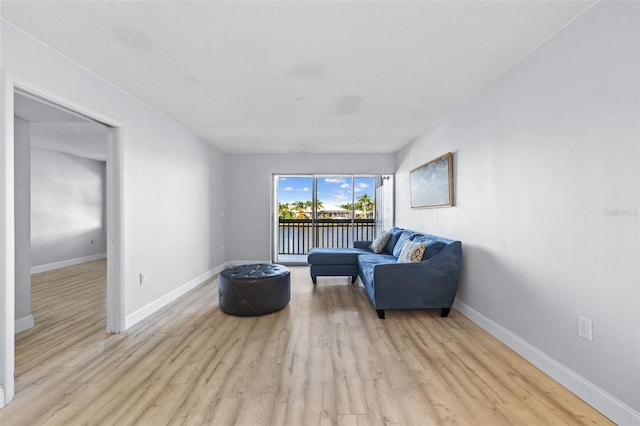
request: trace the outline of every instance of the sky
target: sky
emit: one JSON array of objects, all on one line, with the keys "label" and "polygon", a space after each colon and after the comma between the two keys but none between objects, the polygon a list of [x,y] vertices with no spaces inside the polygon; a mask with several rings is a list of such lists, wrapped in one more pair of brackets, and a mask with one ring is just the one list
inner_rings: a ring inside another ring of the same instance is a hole
[{"label": "sky", "polygon": [[[355,201],[365,193],[372,199],[374,199],[375,187],[375,177],[330,176],[321,177],[317,176],[317,199],[325,205],[333,205],[338,206],[352,202],[352,183],[355,183]],[[290,177],[278,177],[278,201],[281,203],[291,203],[295,201],[303,201],[312,200],[312,192],[313,178],[308,176],[302,177]]]}]

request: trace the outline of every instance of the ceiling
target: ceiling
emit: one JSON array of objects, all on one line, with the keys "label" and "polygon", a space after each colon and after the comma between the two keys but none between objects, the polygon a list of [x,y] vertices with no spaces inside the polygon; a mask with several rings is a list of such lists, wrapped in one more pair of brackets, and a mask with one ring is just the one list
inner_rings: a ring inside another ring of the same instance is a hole
[{"label": "ceiling", "polygon": [[480,90],[593,4],[589,1],[305,1],[301,2],[187,1],[5,1],[0,1],[2,18],[34,36],[72,60],[192,130],[196,134],[226,153],[392,153],[413,141],[447,113]]}]

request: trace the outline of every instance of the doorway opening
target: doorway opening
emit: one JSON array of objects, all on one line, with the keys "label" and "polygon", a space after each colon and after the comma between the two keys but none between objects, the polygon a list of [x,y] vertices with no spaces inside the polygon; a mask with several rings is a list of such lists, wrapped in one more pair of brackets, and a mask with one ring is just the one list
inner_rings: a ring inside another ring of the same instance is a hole
[{"label": "doorway opening", "polygon": [[[106,209],[106,192],[107,128],[102,124],[60,108],[46,104],[17,90],[14,96],[14,109],[15,279],[15,334],[31,329],[34,325],[33,309],[38,301],[33,300],[34,289],[31,279],[33,273],[43,274],[66,267],[105,258],[107,254]],[[106,276],[100,288],[106,296]],[[74,295],[60,296],[69,299]]]},{"label": "doorway opening", "polygon": [[[17,175],[25,171],[16,164],[16,149],[26,148],[16,138],[16,116],[26,113],[17,111],[20,103],[25,100],[35,107],[54,115],[63,116],[72,122],[71,116],[78,122],[100,126],[104,129],[103,143],[106,147],[106,160],[103,172],[103,198],[105,206],[102,222],[106,229],[105,235],[107,256],[106,275],[106,333],[117,333],[124,330],[123,260],[121,247],[123,223],[122,205],[121,132],[119,123],[99,113],[4,72],[0,77],[4,96],[0,100],[0,124],[3,131],[0,135],[0,161],[4,172],[0,177],[0,205],[2,212],[0,251],[0,265],[2,272],[0,276],[0,407],[13,400],[15,392],[15,327],[27,329],[31,326],[28,316],[22,321],[16,321],[16,303],[19,302],[16,285],[20,274],[27,274],[30,282],[31,262],[22,255],[30,243],[30,234],[26,239],[20,227],[28,227],[30,232],[30,221],[24,221],[22,216],[32,216],[26,213],[19,197],[31,199],[31,193],[19,188],[20,182],[16,182]],[[30,127],[29,121],[22,117],[22,129]],[[97,237],[92,240],[97,244]],[[19,242],[16,237],[21,235]]]}]

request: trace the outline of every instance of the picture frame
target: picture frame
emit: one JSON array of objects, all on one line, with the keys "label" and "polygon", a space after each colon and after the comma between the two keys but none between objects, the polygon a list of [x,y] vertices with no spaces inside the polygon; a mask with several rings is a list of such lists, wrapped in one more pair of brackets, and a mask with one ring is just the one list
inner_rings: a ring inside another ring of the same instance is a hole
[{"label": "picture frame", "polygon": [[410,182],[411,208],[423,208],[450,207],[454,206],[453,156],[454,155],[450,152],[441,156],[426,163],[410,172]]}]

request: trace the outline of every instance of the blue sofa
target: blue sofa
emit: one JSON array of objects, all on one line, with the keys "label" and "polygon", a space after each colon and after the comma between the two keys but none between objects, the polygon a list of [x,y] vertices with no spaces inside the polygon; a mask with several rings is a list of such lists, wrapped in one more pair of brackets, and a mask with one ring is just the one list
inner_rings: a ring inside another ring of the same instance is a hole
[{"label": "blue sofa", "polygon": [[[389,231],[391,236],[381,252],[377,255],[369,247],[372,241],[356,241],[353,248],[312,248],[307,256],[312,280],[316,285],[318,276],[350,276],[353,284],[359,276],[380,319],[385,319],[385,309],[440,309],[442,317],[447,317],[454,302],[459,280],[462,255],[461,242],[401,228],[395,227]],[[398,258],[406,241],[422,242],[426,247],[421,261],[413,263],[399,263]]]}]

